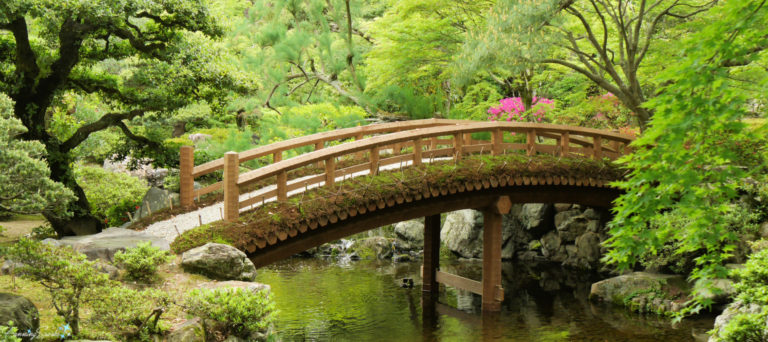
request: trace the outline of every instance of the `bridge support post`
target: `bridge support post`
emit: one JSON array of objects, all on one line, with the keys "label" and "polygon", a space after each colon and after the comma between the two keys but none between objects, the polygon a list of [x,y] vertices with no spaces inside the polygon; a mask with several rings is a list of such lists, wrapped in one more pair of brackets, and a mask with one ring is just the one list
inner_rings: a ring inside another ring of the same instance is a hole
[{"label": "bridge support post", "polygon": [[185,208],[188,208],[194,206],[194,179],[193,175],[194,161],[194,146],[181,146],[180,151],[180,205]]},{"label": "bridge support post", "polygon": [[436,274],[439,267],[440,233],[440,214],[425,217],[424,232],[424,247],[423,256],[422,277],[423,281],[422,290],[422,297],[431,300],[437,300],[439,291],[439,287]]},{"label": "bridge support post", "polygon": [[483,210],[484,219],[483,238],[483,260],[482,283],[482,310],[487,312],[492,311],[500,311],[503,298],[501,258],[502,240],[502,215],[508,213],[511,208],[511,202],[508,196],[502,196],[492,205]]},{"label": "bridge support post", "polygon": [[239,174],[239,157],[237,152],[226,152],[224,159],[223,181],[224,191],[224,220],[227,221],[232,222],[237,220],[239,215],[239,189],[237,185]]}]

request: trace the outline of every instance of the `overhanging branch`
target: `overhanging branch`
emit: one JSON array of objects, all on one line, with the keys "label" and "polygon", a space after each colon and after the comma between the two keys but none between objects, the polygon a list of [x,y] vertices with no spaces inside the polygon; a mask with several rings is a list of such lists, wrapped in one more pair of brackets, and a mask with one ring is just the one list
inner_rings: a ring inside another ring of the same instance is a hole
[{"label": "overhanging branch", "polygon": [[61,147],[62,151],[67,152],[71,150],[87,139],[90,134],[100,131],[112,126],[118,126],[122,124],[122,120],[130,120],[136,117],[142,116],[147,112],[154,109],[138,109],[122,113],[110,113],[103,116],[98,120],[80,127],[69,139],[62,143]]}]

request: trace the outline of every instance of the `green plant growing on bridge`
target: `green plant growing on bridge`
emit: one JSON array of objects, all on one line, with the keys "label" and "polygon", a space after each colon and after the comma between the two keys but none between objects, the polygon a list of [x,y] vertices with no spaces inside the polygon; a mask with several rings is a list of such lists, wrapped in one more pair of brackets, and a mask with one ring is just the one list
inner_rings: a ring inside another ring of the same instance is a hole
[{"label": "green plant growing on bridge", "polygon": [[[695,267],[688,277],[695,282],[693,305],[689,306],[685,313],[697,312],[712,303],[704,295],[712,279],[726,277],[728,272],[723,263],[732,255],[737,232],[728,225],[728,216],[734,209],[729,203],[737,197],[741,180],[764,170],[764,161],[756,162],[740,158],[734,142],[757,140],[763,131],[747,130],[741,119],[748,115],[748,97],[740,82],[734,80],[734,72],[728,67],[734,65],[748,65],[758,57],[752,52],[765,46],[766,29],[763,24],[768,20],[768,10],[764,1],[728,2],[715,8],[722,20],[706,27],[686,40],[684,57],[679,63],[662,74],[661,82],[668,85],[647,105],[656,112],[646,132],[633,144],[636,153],[621,160],[631,171],[627,180],[616,183],[627,192],[616,201],[615,216],[610,225],[611,237],[605,242],[610,249],[604,260],[625,270],[643,259],[655,257],[665,246],[671,245],[676,254],[696,252]],[[687,219],[680,225],[651,225],[652,221],[672,209]],[[749,88],[765,95],[766,85],[764,76],[761,81],[749,83]]]}]

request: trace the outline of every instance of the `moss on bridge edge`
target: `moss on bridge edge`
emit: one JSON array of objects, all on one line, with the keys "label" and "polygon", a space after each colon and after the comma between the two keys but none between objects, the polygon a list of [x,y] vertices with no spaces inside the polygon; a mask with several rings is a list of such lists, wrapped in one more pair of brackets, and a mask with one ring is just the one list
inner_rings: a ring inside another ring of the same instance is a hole
[{"label": "moss on bridge edge", "polygon": [[217,222],[199,227],[184,233],[171,244],[172,250],[177,254],[209,242],[225,243],[247,252],[256,250],[258,243],[283,235],[303,222],[340,213],[396,197],[420,197],[421,193],[439,188],[463,187],[466,183],[478,183],[502,177],[568,177],[576,179],[592,179],[607,183],[622,179],[626,171],[607,159],[595,160],[580,158],[567,158],[544,155],[527,156],[523,154],[515,153],[497,156],[470,156],[457,163],[450,161],[405,167],[401,170],[383,171],[374,176],[362,176],[338,182],[331,188],[324,187],[313,189],[282,202],[272,202],[242,214],[238,222]]}]

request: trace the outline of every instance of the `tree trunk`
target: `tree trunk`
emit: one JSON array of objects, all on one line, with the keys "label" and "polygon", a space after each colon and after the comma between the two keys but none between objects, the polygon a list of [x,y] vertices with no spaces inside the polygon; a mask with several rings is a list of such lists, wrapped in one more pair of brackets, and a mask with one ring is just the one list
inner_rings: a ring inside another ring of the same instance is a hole
[{"label": "tree trunk", "polygon": [[71,202],[68,207],[69,211],[73,214],[69,217],[61,217],[61,213],[57,213],[45,211],[43,214],[50,223],[59,237],[78,235],[87,235],[101,232],[104,225],[101,221],[91,214],[91,207],[83,190],[77,182],[74,173],[72,169],[73,161],[69,152],[62,152],[59,144],[55,137],[48,137],[46,145],[46,149],[48,153],[48,161],[51,172],[51,179],[61,183],[74,192],[78,199]]}]

